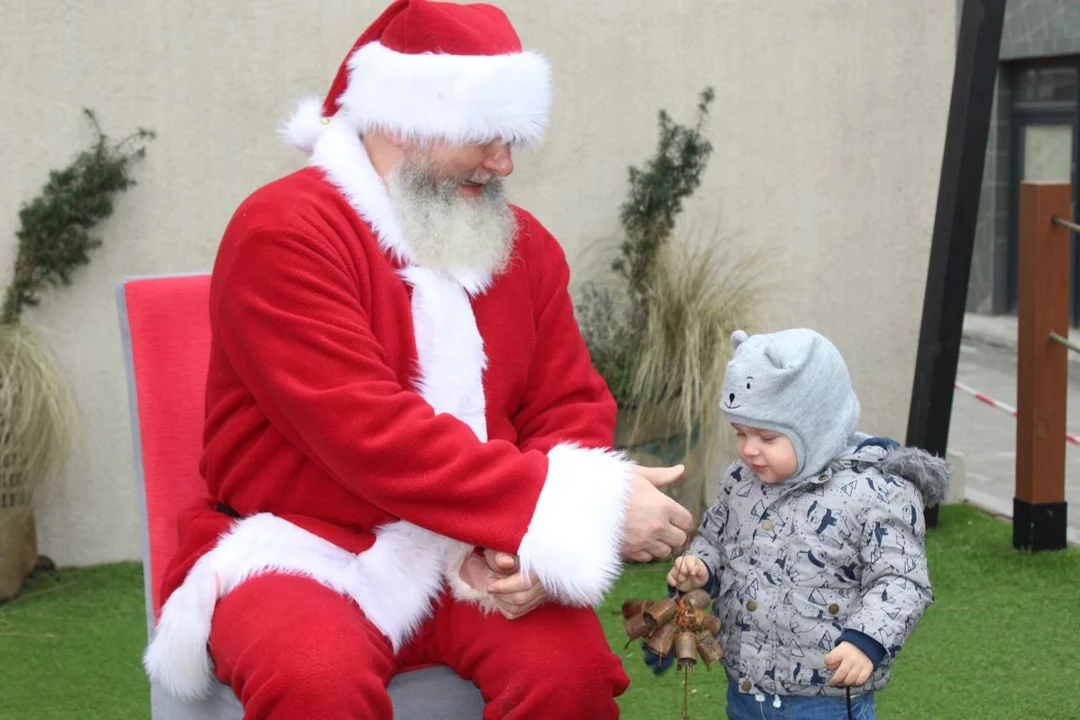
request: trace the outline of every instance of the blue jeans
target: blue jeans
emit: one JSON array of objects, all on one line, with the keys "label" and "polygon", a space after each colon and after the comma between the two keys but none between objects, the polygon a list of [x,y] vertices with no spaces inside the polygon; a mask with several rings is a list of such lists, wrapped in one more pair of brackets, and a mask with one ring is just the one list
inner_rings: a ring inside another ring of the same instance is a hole
[{"label": "blue jeans", "polygon": [[[746,694],[739,692],[735,683],[729,679],[727,694],[727,715],[730,720],[848,720],[846,698],[819,696],[812,697],[792,696],[779,696],[780,708],[775,707],[776,696],[764,696],[764,700],[760,702],[754,693]],[[876,720],[873,693],[868,693],[856,695],[853,691],[851,698],[852,706],[852,717],[856,720]]]}]

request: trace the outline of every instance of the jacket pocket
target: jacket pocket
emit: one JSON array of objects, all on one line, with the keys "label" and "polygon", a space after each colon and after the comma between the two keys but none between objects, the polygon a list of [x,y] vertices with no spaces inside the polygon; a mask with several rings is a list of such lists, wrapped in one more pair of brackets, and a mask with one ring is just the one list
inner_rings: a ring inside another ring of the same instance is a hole
[{"label": "jacket pocket", "polygon": [[825,656],[834,648],[842,630],[842,620],[853,608],[855,595],[840,589],[831,588],[792,586],[785,591],[776,619],[777,650],[774,654],[772,672],[781,685],[791,691],[825,686],[831,676],[824,663]]},{"label": "jacket pocket", "polygon": [[841,620],[849,615],[858,595],[851,589],[820,587],[796,587],[791,588],[786,596],[793,613],[801,617],[826,621]]},{"label": "jacket pocket", "polygon": [[796,645],[809,652],[818,651],[823,655],[833,648],[843,629],[846,618],[850,615],[857,598],[855,593],[840,589],[826,588],[792,587],[786,595],[783,605],[785,618],[780,621],[782,629],[786,625]]}]

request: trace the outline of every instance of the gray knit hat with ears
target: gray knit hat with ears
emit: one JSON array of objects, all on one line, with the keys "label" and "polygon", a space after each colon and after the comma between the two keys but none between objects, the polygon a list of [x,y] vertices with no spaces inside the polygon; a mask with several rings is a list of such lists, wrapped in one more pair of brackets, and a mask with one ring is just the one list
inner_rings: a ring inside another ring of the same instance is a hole
[{"label": "gray knit hat with ears", "polygon": [[796,450],[798,460],[797,471],[787,482],[797,481],[819,473],[844,451],[859,422],[860,406],[853,389],[847,367],[837,348],[819,333],[808,329],[792,329],[774,333],[749,336],[742,330],[735,331],[731,337],[734,355],[727,367],[721,405],[722,412],[729,422],[781,433],[789,438]]}]

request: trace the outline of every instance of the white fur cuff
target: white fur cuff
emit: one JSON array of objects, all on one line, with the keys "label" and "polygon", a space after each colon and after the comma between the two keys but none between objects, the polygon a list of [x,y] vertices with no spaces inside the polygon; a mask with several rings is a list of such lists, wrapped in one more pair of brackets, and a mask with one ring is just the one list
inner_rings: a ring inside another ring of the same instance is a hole
[{"label": "white fur cuff", "polygon": [[589,606],[600,603],[618,575],[621,565],[621,548],[629,476],[633,464],[618,453],[563,444],[555,447],[548,453],[549,469],[530,526],[520,545],[519,553],[522,571],[534,571],[553,599],[566,605]]}]

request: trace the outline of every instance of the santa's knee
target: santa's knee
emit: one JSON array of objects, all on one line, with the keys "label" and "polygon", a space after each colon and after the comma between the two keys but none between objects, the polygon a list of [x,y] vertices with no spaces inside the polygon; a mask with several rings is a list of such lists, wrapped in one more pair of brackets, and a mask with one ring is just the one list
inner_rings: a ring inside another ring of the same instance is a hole
[{"label": "santa's knee", "polygon": [[384,680],[376,671],[370,655],[339,644],[317,645],[310,643],[295,645],[279,645],[266,654],[262,663],[234,686],[245,707],[246,716],[279,719],[306,717],[345,718],[391,720],[392,711]]},{"label": "santa's knee", "polygon": [[614,698],[625,692],[629,683],[620,658],[613,654],[607,643],[574,643],[568,638],[552,641],[551,645],[558,648],[539,663],[522,668],[516,681],[531,688],[530,694],[539,699],[553,716],[558,712],[560,717],[579,717],[578,713],[588,710],[592,717],[607,717],[607,711],[615,709]]},{"label": "santa's knee", "polygon": [[393,670],[389,645],[353,607],[334,594],[303,579],[266,577],[251,579],[219,603],[211,633],[211,654],[219,680],[232,688],[245,707],[245,716],[274,720],[305,717],[348,718],[392,718],[386,684]]},{"label": "santa's knee", "polygon": [[582,651],[577,667],[570,671],[557,672],[554,680],[549,681],[552,686],[566,689],[578,695],[587,695],[595,692],[599,697],[608,698],[622,693],[628,685],[628,680],[624,672],[621,660],[605,645],[589,651]]}]

